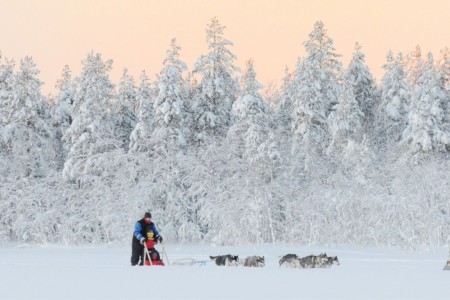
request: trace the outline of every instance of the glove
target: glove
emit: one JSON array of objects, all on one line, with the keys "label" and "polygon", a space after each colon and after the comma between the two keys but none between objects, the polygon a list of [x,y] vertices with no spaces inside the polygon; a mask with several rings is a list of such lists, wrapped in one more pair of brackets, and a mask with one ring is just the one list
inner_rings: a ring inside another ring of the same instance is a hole
[{"label": "glove", "polygon": [[163,240],[162,236],[158,236],[157,238],[157,242],[162,243]]},{"label": "glove", "polygon": [[144,245],[146,241],[145,237],[144,239],[143,237],[140,241],[141,244]]}]

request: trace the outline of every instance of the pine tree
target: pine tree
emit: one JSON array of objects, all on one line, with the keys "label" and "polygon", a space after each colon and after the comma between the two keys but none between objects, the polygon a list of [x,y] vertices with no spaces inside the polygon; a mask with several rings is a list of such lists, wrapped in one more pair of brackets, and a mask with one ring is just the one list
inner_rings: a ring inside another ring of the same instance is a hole
[{"label": "pine tree", "polygon": [[138,104],[138,108],[139,108],[137,117],[138,117],[136,125],[132,132],[130,136],[130,141],[129,152],[134,153],[142,153],[149,152],[149,143],[152,131],[153,131],[153,119],[154,117],[153,100],[154,97],[152,88],[150,86],[149,79],[144,70],[140,77],[140,84],[137,91],[136,97],[136,101]]},{"label": "pine tree", "polygon": [[14,62],[10,60],[6,59],[6,63],[2,65],[2,57],[0,51],[0,171],[0,176],[8,176],[7,172],[9,172],[8,170],[9,162],[6,156],[6,132],[4,132],[4,129],[7,124],[7,118],[9,115],[9,110],[8,106],[12,101],[13,96],[14,74]]},{"label": "pine tree", "polygon": [[282,78],[282,83],[280,93],[280,97],[277,104],[276,108],[277,118],[281,126],[291,129],[292,116],[293,102],[292,104],[293,97],[292,92],[292,74],[290,74],[288,69],[286,66],[285,71],[285,75],[283,79]]},{"label": "pine tree", "polygon": [[358,94],[355,90],[357,86],[353,80],[356,78],[349,74],[351,70],[347,70],[344,85],[341,94],[340,101],[336,107],[335,111],[331,113],[330,117],[331,121],[331,128],[330,128],[332,137],[330,146],[327,151],[331,154],[339,155],[343,152],[349,143],[361,143],[363,139],[363,126],[364,114],[360,108],[357,98]]},{"label": "pine tree", "polygon": [[13,96],[7,104],[7,108],[9,115],[7,117],[7,124],[4,130],[4,139],[6,146],[6,154],[9,158],[12,167],[10,170],[15,176],[36,177],[42,177],[49,173],[54,167],[53,163],[55,156],[53,145],[54,134],[51,125],[49,107],[40,91],[42,83],[37,77],[39,71],[31,57],[26,57],[20,61],[20,68],[15,77],[13,88]]},{"label": "pine tree", "polygon": [[57,123],[59,127],[60,125],[63,135],[70,126],[72,122],[72,106],[75,100],[76,92],[76,86],[71,76],[71,71],[68,65],[65,65],[63,69],[61,74],[62,78],[57,81],[56,88],[58,88],[59,92],[55,109],[55,118]]},{"label": "pine tree", "polygon": [[62,71],[62,78],[58,80],[56,86],[59,90],[59,93],[57,97],[57,101],[52,108],[53,125],[54,127],[56,143],[56,157],[58,169],[62,169],[67,156],[67,151],[64,147],[64,144],[62,138],[72,123],[72,109],[76,94],[76,83],[72,80],[71,71],[68,65],[65,65]]},{"label": "pine tree", "polygon": [[[447,47],[441,51],[442,56],[438,64],[439,66],[438,70],[442,75],[442,76],[444,83],[444,87],[446,88],[447,94],[448,99],[450,99],[450,51],[448,47]],[[447,132],[450,132],[450,101],[447,101],[447,103],[444,103],[444,106],[446,118],[445,124],[446,123]]]},{"label": "pine tree", "polygon": [[162,70],[161,70],[157,80],[158,94],[154,102],[155,115],[154,122],[154,129],[151,140],[152,151],[157,155],[169,155],[184,150],[187,145],[187,140],[189,136],[189,131],[185,123],[186,113],[185,84],[182,74],[187,68],[186,64],[179,59],[179,52],[181,48],[177,45],[176,40],[172,39],[170,48],[164,61]]},{"label": "pine tree", "polygon": [[247,64],[246,69],[241,79],[241,94],[233,105],[233,113],[235,122],[229,130],[226,144],[230,153],[230,162],[233,172],[227,178],[233,190],[234,198],[230,204],[237,212],[242,211],[247,213],[242,216],[237,216],[236,220],[240,225],[246,240],[258,243],[270,241],[273,236],[264,234],[264,232],[270,232],[271,218],[270,209],[272,209],[270,188],[266,187],[274,181],[276,168],[280,161],[280,156],[270,124],[270,107],[263,100],[259,92],[262,86],[256,79],[256,75],[252,59]]},{"label": "pine tree", "polygon": [[303,145],[310,152],[321,153],[328,145],[329,138],[328,121],[328,117],[334,106],[338,101],[341,64],[337,59],[340,56],[334,52],[333,42],[331,38],[327,36],[326,31],[322,22],[315,22],[314,29],[309,35],[309,40],[304,43],[307,53],[307,55],[297,67],[297,73],[294,84],[295,85],[294,98],[294,113],[293,128],[295,143],[294,148]]},{"label": "pine tree", "polygon": [[262,99],[258,91],[263,86],[256,81],[256,74],[254,70],[253,61],[251,60],[247,62],[246,71],[241,79],[242,83],[241,95],[233,105],[233,111],[236,121],[229,131],[229,139],[233,142],[237,143],[237,147],[236,151],[241,154],[239,156],[257,165],[262,165],[264,161],[277,160],[279,157],[278,151],[273,148],[273,136],[270,136],[269,120],[269,107]]},{"label": "pine tree", "polygon": [[119,84],[118,99],[115,112],[117,124],[116,123],[115,136],[122,141],[121,148],[128,152],[129,147],[130,143],[130,136],[137,123],[137,118],[136,116],[138,107],[135,83],[133,77],[128,74],[128,70],[124,69],[122,78]]},{"label": "pine tree", "polygon": [[383,144],[396,144],[399,140],[406,126],[410,102],[409,98],[411,97],[409,87],[406,81],[406,74],[404,70],[403,56],[400,52],[394,60],[393,54],[390,50],[387,55],[387,63],[382,67],[386,70],[381,82],[381,99],[377,114],[377,134],[378,138],[383,140]]},{"label": "pine tree", "polygon": [[196,103],[199,103],[201,95],[201,88],[193,72],[188,72],[185,81],[185,87],[184,89],[186,101],[185,110],[186,108],[186,117],[185,121],[191,133],[188,142],[189,145],[194,147],[194,151],[198,150],[197,146],[199,146],[198,141],[194,138],[195,134],[194,133],[197,127],[194,121],[196,115],[193,108]]},{"label": "pine tree", "polygon": [[239,69],[232,64],[236,58],[228,48],[234,44],[223,37],[225,26],[220,25],[217,19],[213,18],[206,31],[209,52],[198,59],[194,67],[194,73],[201,75],[200,90],[200,94],[197,100],[193,105],[195,132],[195,139],[201,143],[205,142],[209,139],[220,139],[224,137],[231,123],[231,111],[232,105],[236,98],[238,93],[238,85],[235,79],[235,73]]},{"label": "pine tree", "polygon": [[353,91],[358,104],[361,111],[364,115],[363,123],[362,125],[366,133],[373,130],[374,116],[374,110],[376,106],[376,86],[375,81],[369,69],[365,63],[365,55],[360,51],[361,47],[357,42],[355,45],[355,52],[353,53],[353,57],[345,73],[344,78],[345,84],[351,84],[353,87]]},{"label": "pine tree", "polygon": [[197,239],[198,233],[196,225],[193,221],[196,203],[195,199],[185,194],[190,185],[186,180],[188,174],[185,161],[190,162],[190,157],[186,155],[188,148],[188,141],[190,137],[189,125],[187,121],[187,85],[183,76],[187,68],[186,64],[179,59],[181,47],[177,45],[176,40],[172,39],[170,47],[167,51],[163,66],[156,80],[157,91],[153,106],[154,108],[153,130],[150,140],[150,153],[152,164],[151,177],[158,181],[158,189],[163,192],[154,195],[168,220],[166,229],[175,238],[185,241],[187,234],[192,234],[192,239]]},{"label": "pine tree", "polygon": [[442,56],[441,55],[441,59],[439,61],[439,65],[441,69],[447,90],[449,90],[450,92],[450,49],[447,47],[440,51]]},{"label": "pine tree", "polygon": [[423,59],[422,60],[421,47],[418,45],[416,45],[415,50],[410,53],[407,57],[407,63],[406,70],[407,76],[406,81],[410,86],[413,91],[419,82],[419,80],[422,75],[424,71],[425,65]]},{"label": "pine tree", "polygon": [[416,157],[420,157],[420,155],[429,152],[450,151],[450,135],[445,129],[445,106],[450,100],[445,90],[442,74],[438,71],[434,63],[432,54],[430,53],[422,75],[419,79],[414,92],[408,126],[404,134],[404,142],[411,144],[411,151]]},{"label": "pine tree", "polygon": [[113,104],[114,92],[114,87],[109,78],[108,73],[112,67],[112,60],[103,61],[100,54],[95,54],[92,52],[82,61],[83,67],[80,77],[78,78],[79,86],[79,91],[75,99],[73,113],[72,117],[73,121],[70,127],[66,132],[63,138],[65,146],[68,151],[68,157],[63,170],[63,176],[66,180],[82,182],[79,180],[84,176],[101,176],[101,169],[94,170],[95,161],[99,155],[119,148],[121,141],[114,136],[114,129],[115,121],[112,113],[114,110]]},{"label": "pine tree", "polygon": [[292,132],[293,110],[293,74],[289,73],[287,66],[285,69],[285,75],[282,80],[282,84],[280,88],[275,95],[276,99],[276,104],[274,110],[274,117],[275,133],[277,137],[277,140],[280,146],[279,150],[285,152],[290,152],[292,145]]},{"label": "pine tree", "polygon": [[14,68],[15,64],[13,60],[6,59],[5,64],[2,63],[1,51],[0,54],[0,129],[6,125],[9,114],[9,110],[8,106],[13,100],[14,92],[13,94],[14,80],[15,80],[14,75]]}]

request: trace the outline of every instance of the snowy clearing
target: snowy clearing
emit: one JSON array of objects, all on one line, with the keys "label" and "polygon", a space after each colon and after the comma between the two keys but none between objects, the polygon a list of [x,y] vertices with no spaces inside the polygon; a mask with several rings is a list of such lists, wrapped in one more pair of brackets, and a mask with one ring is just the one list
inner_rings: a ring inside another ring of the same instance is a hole
[{"label": "snowy clearing", "polygon": [[[218,267],[210,262],[188,266],[146,267],[130,267],[129,262],[131,249],[127,247],[60,247],[56,246],[38,247],[0,247],[0,299],[266,299],[449,299],[448,285],[450,273],[442,270],[447,258],[448,251],[445,247],[425,251],[409,252],[384,248],[376,249],[354,248],[308,248],[289,245],[276,245],[228,247],[186,246],[167,245],[168,257],[172,262],[182,258],[192,258],[198,261],[207,261],[209,255],[226,254],[239,254],[241,259],[249,255],[264,255],[266,259],[266,268]],[[284,254],[293,253],[303,256],[313,253],[318,254],[324,251],[329,255],[338,255],[341,265],[326,269],[279,269],[278,264],[278,257]]]}]

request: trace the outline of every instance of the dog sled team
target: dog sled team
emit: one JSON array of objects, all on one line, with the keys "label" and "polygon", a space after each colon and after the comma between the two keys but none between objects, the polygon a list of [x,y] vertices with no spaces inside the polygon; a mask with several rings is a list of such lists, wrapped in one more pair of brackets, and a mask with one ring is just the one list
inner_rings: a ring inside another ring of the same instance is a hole
[{"label": "dog sled team", "polygon": [[[302,258],[297,256],[296,254],[288,254],[281,257],[279,261],[279,266],[286,268],[302,268],[306,269],[311,268],[326,268],[330,267],[334,265],[340,265],[339,261],[337,256],[329,256],[325,253],[318,255],[310,255]],[[244,261],[240,262],[238,255],[222,255],[220,256],[210,256],[210,259],[215,262],[219,266],[237,266],[241,264],[245,267],[265,267],[265,260],[264,256],[251,256],[247,257]]]},{"label": "dog sled team", "polygon": [[[132,240],[132,248],[131,265],[163,266],[165,265],[161,258],[159,252],[155,249],[155,245],[164,241],[152,220],[152,216],[150,212],[145,212],[144,217],[136,222]],[[325,254],[321,254],[317,256],[311,255],[301,258],[294,254],[287,254],[280,258],[279,263],[279,267],[294,268],[325,268],[334,265],[339,265],[339,259],[335,256],[330,257]],[[215,262],[217,266],[237,266],[242,265],[245,267],[265,267],[265,260],[264,256],[250,256],[241,261],[237,255],[220,255],[218,256],[210,256],[211,261]]]},{"label": "dog sled team", "polygon": [[280,267],[295,268],[325,268],[330,267],[334,265],[340,265],[339,261],[337,256],[328,256],[325,252],[317,256],[315,255],[311,255],[301,258],[294,254],[288,254],[282,257],[279,261]]},{"label": "dog sled team", "polygon": [[221,266],[238,266],[241,264],[245,267],[264,267],[265,265],[265,260],[264,256],[250,256],[241,262],[239,261],[239,257],[236,255],[221,255],[219,256],[210,256],[210,258],[216,265]]}]

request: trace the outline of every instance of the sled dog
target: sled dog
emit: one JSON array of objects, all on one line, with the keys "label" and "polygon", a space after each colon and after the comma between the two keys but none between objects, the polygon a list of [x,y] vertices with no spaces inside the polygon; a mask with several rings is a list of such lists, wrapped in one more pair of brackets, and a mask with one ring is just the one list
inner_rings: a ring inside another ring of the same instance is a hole
[{"label": "sled dog", "polygon": [[340,263],[337,257],[338,256],[330,256],[332,257],[327,257],[327,260],[325,264],[325,267],[331,267],[333,265],[340,265]]},{"label": "sled dog", "polygon": [[326,253],[323,253],[319,255],[311,255],[301,258],[294,254],[288,254],[282,257],[279,262],[280,267],[297,268],[321,268],[330,267],[333,265],[339,265],[339,261],[336,256],[332,257],[328,257]]},{"label": "sled dog", "polygon": [[264,256],[249,256],[244,260],[243,265],[245,267],[264,267],[265,265],[265,260]]},{"label": "sled dog", "polygon": [[239,262],[239,259],[237,255],[236,256],[232,255],[228,254],[230,255],[211,256],[210,255],[210,259],[214,261],[218,266],[238,266]]},{"label": "sled dog", "polygon": [[323,253],[317,256],[315,255],[310,255],[302,258],[301,260],[303,261],[304,268],[320,268],[325,266],[328,260],[326,253]]},{"label": "sled dog", "polygon": [[302,259],[300,258],[295,254],[288,254],[281,257],[281,259],[279,261],[279,265],[280,267],[297,268],[304,268],[304,265]]}]

